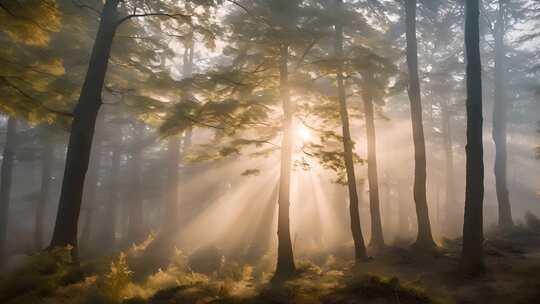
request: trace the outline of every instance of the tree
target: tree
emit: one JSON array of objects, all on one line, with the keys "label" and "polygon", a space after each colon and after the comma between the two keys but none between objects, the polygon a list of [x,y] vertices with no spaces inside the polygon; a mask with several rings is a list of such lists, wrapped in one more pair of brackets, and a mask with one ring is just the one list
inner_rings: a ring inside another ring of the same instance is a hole
[{"label": "tree", "polygon": [[1,177],[0,188],[0,268],[3,267],[6,252],[6,244],[8,221],[8,216],[10,199],[12,179],[13,166],[15,159],[15,151],[17,144],[17,119],[9,116],[7,125],[6,142],[3,153],[2,164],[0,170]]},{"label": "tree", "polygon": [[482,110],[482,96],[481,61],[479,43],[479,0],[465,1],[465,30],[467,98],[466,102],[467,112],[467,135],[466,158],[466,179],[465,208],[463,232],[463,244],[460,262],[460,267],[463,272],[471,274],[476,274],[484,270],[483,253],[483,207],[484,185],[483,143],[482,128],[483,123]]},{"label": "tree", "polygon": [[495,162],[494,171],[496,182],[496,191],[499,210],[499,226],[502,228],[508,228],[513,226],[513,222],[507,182],[507,120],[508,104],[509,100],[506,95],[505,75],[506,65],[506,49],[505,42],[506,22],[505,1],[499,0],[498,5],[497,19],[494,31],[495,70],[494,81],[494,95],[493,118],[492,137],[495,144]]},{"label": "tree", "polygon": [[[59,247],[70,245],[74,247],[72,253],[73,257],[77,260],[77,230],[83,192],[83,186],[87,170],[97,116],[102,103],[101,96],[103,89],[113,42],[118,27],[126,21],[134,18],[151,17],[160,17],[171,18],[182,23],[187,23],[191,21],[190,17],[182,13],[170,13],[171,8],[164,3],[156,3],[160,11],[154,12],[148,12],[140,8],[137,2],[129,3],[117,0],[106,0],[100,14],[99,26],[90,58],[88,68],[78,101],[74,110],[63,181],[60,199],[53,236],[49,248]],[[120,2],[123,8],[133,13],[122,16],[118,12]],[[145,7],[152,7],[146,3]],[[211,5],[211,1],[205,4]]]},{"label": "tree", "polygon": [[[345,163],[347,178],[347,182],[349,194],[350,223],[355,249],[355,260],[358,262],[367,258],[366,250],[360,223],[357,188],[356,187],[356,179],[354,170],[353,151],[353,143],[351,137],[349,125],[349,121],[343,76],[343,25],[340,21],[336,21],[335,28],[335,54],[338,61],[337,76],[336,74],[339,106],[342,128],[343,144],[344,152],[343,156]],[[342,12],[343,0],[337,0],[336,11],[339,17]]]},{"label": "tree", "polygon": [[[281,156],[278,201],[278,254],[275,278],[290,277],[296,270],[290,233],[290,187],[293,145],[293,116],[294,108],[289,96],[289,42],[285,40],[279,44],[279,85],[280,97],[282,104],[283,115],[282,130],[283,136],[281,146]],[[297,16],[296,11],[298,5],[298,1],[287,1],[279,0],[271,3],[272,13],[277,25],[283,26],[289,31],[296,22],[285,19],[288,17],[294,20]]]},{"label": "tree", "polygon": [[426,194],[426,152],[423,127],[422,122],[422,108],[420,90],[420,83],[418,73],[418,58],[416,32],[416,0],[405,0],[405,4],[406,20],[407,60],[409,83],[408,91],[411,108],[411,116],[413,135],[415,161],[414,184],[413,188],[417,219],[418,231],[417,238],[415,246],[422,248],[430,248],[436,246],[433,240],[429,216]]},{"label": "tree", "polygon": [[363,97],[366,128],[366,133],[368,152],[368,173],[369,193],[371,217],[371,237],[370,246],[379,247],[384,247],[384,240],[382,228],[379,198],[379,190],[377,166],[376,143],[376,138],[372,95],[370,92],[369,84],[372,83],[370,72],[365,73],[367,86],[364,89]]},{"label": "tree", "polygon": [[101,94],[105,79],[110,54],[117,24],[118,12],[117,13],[118,0],[107,0],[104,5],[98,31],[92,52],[86,76],[77,105],[74,110],[61,193],[56,221],[50,248],[70,245],[74,247],[72,252],[73,258],[78,259],[77,242],[78,221],[82,199],[84,182],[89,160],[96,120],[101,103]]},{"label": "tree", "polygon": [[289,214],[290,204],[290,186],[292,158],[292,122],[293,112],[288,90],[288,67],[289,47],[285,42],[280,48],[281,59],[280,66],[280,84],[281,98],[283,105],[284,118],[283,119],[283,136],[281,150],[280,179],[279,187],[278,202],[278,259],[275,277],[289,276],[295,272],[295,268],[290,233],[290,218]]}]

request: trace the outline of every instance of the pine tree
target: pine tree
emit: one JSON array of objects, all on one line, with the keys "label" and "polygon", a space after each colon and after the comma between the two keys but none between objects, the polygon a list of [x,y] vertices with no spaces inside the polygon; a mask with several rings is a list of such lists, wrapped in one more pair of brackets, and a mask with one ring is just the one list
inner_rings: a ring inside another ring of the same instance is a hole
[{"label": "pine tree", "polygon": [[9,116],[7,125],[6,144],[4,148],[1,168],[0,197],[0,267],[3,267],[5,256],[6,258],[6,241],[7,235],[9,206],[10,200],[13,168],[15,160],[15,150],[17,146],[17,119]]},{"label": "pine tree", "polygon": [[423,127],[422,118],[422,108],[420,90],[420,82],[418,74],[418,60],[416,30],[416,0],[405,0],[406,22],[407,52],[407,60],[409,83],[408,93],[411,105],[411,118],[413,130],[413,136],[415,160],[414,185],[413,190],[416,207],[418,230],[417,240],[415,246],[421,248],[431,248],[435,246],[432,235],[427,202],[426,191],[426,152]]},{"label": "pine tree", "polygon": [[466,158],[466,179],[465,210],[463,232],[463,245],[460,263],[461,270],[466,273],[475,274],[484,271],[483,248],[483,214],[484,176],[482,122],[482,96],[481,61],[479,43],[479,1],[466,1],[465,12],[465,38],[467,65],[467,135]]}]

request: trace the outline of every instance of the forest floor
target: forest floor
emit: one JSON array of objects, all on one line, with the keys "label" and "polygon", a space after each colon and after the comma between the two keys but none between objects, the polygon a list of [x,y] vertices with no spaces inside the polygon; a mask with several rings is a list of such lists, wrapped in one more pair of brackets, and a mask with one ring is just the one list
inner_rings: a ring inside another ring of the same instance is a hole
[{"label": "forest floor", "polygon": [[176,303],[188,304],[225,303],[320,303],[324,304],[357,303],[538,303],[540,296],[540,221],[531,223],[537,227],[524,226],[505,233],[492,233],[485,238],[486,273],[475,277],[466,277],[456,272],[460,245],[458,240],[446,240],[437,251],[422,253],[409,248],[389,247],[371,253],[375,258],[355,266],[350,260],[329,255],[310,258],[298,257],[298,275],[285,283],[277,284],[269,283],[272,267],[273,256],[264,256],[252,264],[230,261],[223,263],[217,271],[210,274],[198,273],[189,268],[187,259],[179,250],[167,268],[142,277],[132,271],[130,256],[145,249],[135,247],[111,260],[94,260],[75,267],[69,261],[69,251],[60,249],[52,252],[35,255],[25,266],[0,280],[0,303],[43,303],[47,304],[66,303],[89,303],[155,304]]}]

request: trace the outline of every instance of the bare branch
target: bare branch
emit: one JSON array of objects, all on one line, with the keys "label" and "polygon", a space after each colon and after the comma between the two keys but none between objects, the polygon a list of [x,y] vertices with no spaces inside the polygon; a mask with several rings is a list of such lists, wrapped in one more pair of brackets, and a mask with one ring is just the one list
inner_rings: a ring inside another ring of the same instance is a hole
[{"label": "bare branch", "polygon": [[120,25],[124,22],[133,18],[154,17],[165,17],[175,19],[183,19],[187,21],[191,21],[191,16],[180,13],[173,14],[165,13],[159,13],[155,12],[157,13],[151,13],[131,14],[126,16],[117,21],[116,26]]},{"label": "bare branch", "polygon": [[81,8],[87,9],[91,11],[97,15],[95,16],[100,16],[101,14],[101,12],[95,8],[91,6],[80,2],[81,1],[76,0],[72,0],[72,2],[76,7]]}]

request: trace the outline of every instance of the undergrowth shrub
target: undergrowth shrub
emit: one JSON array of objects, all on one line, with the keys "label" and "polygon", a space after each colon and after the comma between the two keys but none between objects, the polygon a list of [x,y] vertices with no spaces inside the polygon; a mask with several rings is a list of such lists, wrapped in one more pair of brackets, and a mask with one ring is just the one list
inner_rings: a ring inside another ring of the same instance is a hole
[{"label": "undergrowth shrub", "polygon": [[127,263],[126,254],[121,252],[115,260],[111,262],[110,269],[109,273],[105,274],[98,283],[99,287],[106,299],[113,301],[121,301],[123,291],[127,287],[131,280],[133,273],[129,268]]},{"label": "undergrowth shrub", "polygon": [[43,298],[52,295],[59,286],[64,286],[82,280],[83,276],[77,266],[72,263],[71,254],[72,247],[60,247],[47,251],[41,252],[30,257],[27,263],[21,268],[9,274],[0,281],[0,303],[38,303],[30,301],[35,298]]}]

